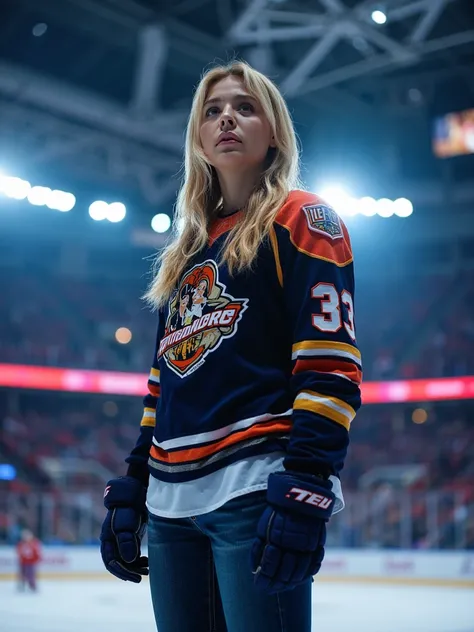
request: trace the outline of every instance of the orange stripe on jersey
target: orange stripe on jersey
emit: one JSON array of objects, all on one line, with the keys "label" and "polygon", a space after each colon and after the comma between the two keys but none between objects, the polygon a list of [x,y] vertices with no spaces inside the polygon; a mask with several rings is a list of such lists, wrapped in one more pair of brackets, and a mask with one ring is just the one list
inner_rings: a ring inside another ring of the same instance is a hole
[{"label": "orange stripe on jersey", "polygon": [[294,374],[300,373],[306,371],[314,371],[320,373],[328,373],[341,375],[347,378],[356,384],[360,385],[362,381],[362,372],[355,364],[347,362],[328,359],[302,359],[296,361],[295,365],[292,372]]},{"label": "orange stripe on jersey", "polygon": [[222,440],[213,443],[204,447],[193,448],[168,452],[154,445],[151,447],[150,454],[154,459],[171,464],[179,464],[192,461],[196,461],[211,456],[228,447],[246,440],[264,435],[283,432],[288,432],[292,426],[291,420],[279,419],[280,420],[255,425],[248,429],[233,434]]},{"label": "orange stripe on jersey", "polygon": [[[288,230],[290,235],[290,240],[298,250],[310,256],[330,262],[342,267],[351,263],[353,258],[348,232],[343,222],[338,218],[341,227],[336,229],[342,231],[342,235],[332,238],[328,232],[317,229],[317,223],[311,222],[311,214],[307,209],[313,209],[318,206],[331,207],[317,195],[302,191],[292,191],[275,218],[275,222]],[[337,227],[337,222],[332,223]]]},{"label": "orange stripe on jersey", "polygon": [[150,394],[156,397],[159,397],[160,395],[160,386],[151,382],[148,382],[148,389]]},{"label": "orange stripe on jersey", "polygon": [[235,227],[240,220],[242,216],[242,211],[238,211],[226,217],[217,218],[213,221],[209,230],[209,247],[221,236]]}]

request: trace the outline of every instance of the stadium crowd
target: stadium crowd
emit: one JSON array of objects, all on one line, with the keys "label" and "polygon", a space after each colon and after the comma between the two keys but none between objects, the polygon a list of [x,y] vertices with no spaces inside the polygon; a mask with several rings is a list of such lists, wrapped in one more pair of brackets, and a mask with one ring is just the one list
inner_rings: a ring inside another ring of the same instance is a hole
[{"label": "stadium crowd", "polygon": [[[145,280],[141,278],[118,282],[106,278],[85,280],[29,271],[12,273],[3,269],[0,273],[3,290],[0,306],[0,362],[108,370],[147,371],[151,362],[150,351],[154,345],[155,317],[139,298],[145,288]],[[474,277],[468,277],[463,284],[464,292],[453,299],[449,277],[436,275],[409,278],[402,275],[399,279],[386,282],[382,279],[376,283],[359,280],[356,298],[358,342],[363,356],[365,381],[402,378],[458,376],[474,373]],[[127,327],[133,333],[129,344],[119,344],[114,337],[118,327]]]},{"label": "stadium crowd", "polygon": [[[436,548],[474,548],[474,432],[472,424],[474,409],[467,403],[449,406],[438,405],[427,408],[427,423],[413,424],[409,406],[364,406],[350,430],[352,444],[343,474],[347,509],[334,519],[329,541],[336,545],[353,546]],[[139,299],[145,288],[145,278],[118,282],[105,277],[92,280],[55,275],[33,270],[23,272],[0,270],[3,291],[0,303],[0,362],[90,369],[147,372],[154,341],[155,317]],[[359,282],[357,301],[358,342],[364,357],[364,380],[451,376],[474,374],[474,281],[469,277],[457,294],[452,291],[448,276],[418,276],[409,281],[402,277],[392,284]],[[14,481],[0,481],[0,488],[26,498],[35,490],[53,495],[59,508],[66,493],[48,474],[44,460],[95,462],[112,475],[123,470],[123,460],[136,438],[141,409],[138,398],[107,398],[100,396],[37,394],[20,394],[13,411],[7,400],[12,394],[4,391],[0,398],[0,458],[15,465],[18,475]],[[21,526],[30,526],[27,511],[9,509],[0,505],[0,542],[14,538]],[[68,487],[77,493],[102,487],[103,480],[89,472],[79,471],[68,476]],[[87,535],[76,531],[74,517],[57,526],[55,541],[87,541]],[[133,335],[129,344],[119,344],[114,336],[118,327],[128,327]],[[98,497],[94,506],[98,526],[102,513]],[[401,474],[395,477],[386,473],[387,465]]]},{"label": "stadium crowd", "polygon": [[[474,549],[474,429],[472,425],[473,406],[466,404],[437,405],[427,408],[427,421],[421,425],[413,423],[411,417],[412,408],[405,405],[367,407],[361,411],[351,431],[351,449],[342,476],[348,507],[338,520],[332,534],[339,545],[352,546],[364,545],[390,548],[400,546],[401,528],[408,512],[411,521],[410,546],[451,548],[461,546]],[[44,395],[22,399],[17,414],[4,415],[0,438],[0,454],[16,454],[24,477],[4,484],[4,488],[23,494],[39,489],[40,493],[59,491],[54,481],[45,476],[44,460],[49,458],[62,465],[69,460],[83,460],[87,466],[64,480],[63,493],[79,494],[90,489],[101,489],[102,481],[86,463],[98,463],[104,467],[106,476],[123,471],[123,460],[136,439],[140,414],[140,402],[135,398],[123,398],[113,401],[101,396]],[[429,521],[434,518],[430,512],[435,511],[439,527],[434,536]],[[435,495],[436,510],[430,508],[430,493]],[[458,533],[460,520],[464,521],[463,534]],[[410,498],[410,508],[406,506],[407,493]],[[0,508],[0,530],[2,521]]]}]

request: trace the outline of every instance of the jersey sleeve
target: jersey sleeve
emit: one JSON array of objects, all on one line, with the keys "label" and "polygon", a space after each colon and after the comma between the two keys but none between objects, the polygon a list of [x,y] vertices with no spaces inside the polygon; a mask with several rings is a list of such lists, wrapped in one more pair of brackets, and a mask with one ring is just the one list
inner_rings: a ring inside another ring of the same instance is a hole
[{"label": "jersey sleeve", "polygon": [[290,321],[292,341],[292,369],[290,385],[293,402],[293,424],[284,465],[286,469],[337,477],[343,466],[349,442],[349,428],[361,404],[360,385],[362,376],[361,357],[356,341],[354,306],[354,276],[352,250],[347,229],[335,211],[317,196],[304,192],[295,192],[279,212],[276,218],[272,243],[278,277],[283,289],[285,308]]},{"label": "jersey sleeve", "polygon": [[158,325],[153,361],[148,379],[148,391],[143,400],[143,412],[140,424],[140,433],[135,446],[126,460],[128,467],[127,475],[128,475],[143,481],[147,486],[149,477],[148,466],[149,453],[152,445],[153,434],[156,424],[156,412],[160,395],[160,371],[158,367],[157,351],[158,351],[160,336],[160,328]]}]

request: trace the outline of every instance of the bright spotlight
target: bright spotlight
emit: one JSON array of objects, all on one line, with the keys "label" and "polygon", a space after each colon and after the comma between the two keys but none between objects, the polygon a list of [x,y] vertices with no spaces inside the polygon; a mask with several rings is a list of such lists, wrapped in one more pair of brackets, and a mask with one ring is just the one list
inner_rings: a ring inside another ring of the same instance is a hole
[{"label": "bright spotlight", "polygon": [[349,215],[354,213],[349,210],[354,204],[353,198],[341,187],[337,186],[331,186],[333,187],[328,187],[322,190],[321,197],[325,200],[341,215]]},{"label": "bright spotlight", "polygon": [[125,218],[126,212],[126,208],[124,204],[119,202],[115,202],[108,205],[108,208],[106,217],[110,222],[117,223],[121,221]]},{"label": "bright spotlight", "polygon": [[170,227],[171,223],[171,218],[166,214],[161,213],[154,216],[151,221],[151,226],[154,231],[158,233],[164,233],[168,231]]},{"label": "bright spotlight", "polygon": [[355,198],[348,196],[346,199],[346,203],[344,208],[339,211],[339,214],[343,216],[354,216],[358,214],[358,203],[359,201]]},{"label": "bright spotlight", "polygon": [[31,205],[40,206],[46,205],[50,198],[52,192],[49,187],[37,186],[33,186],[29,192],[27,198]]},{"label": "bright spotlight", "polygon": [[8,176],[4,175],[0,175],[0,192],[2,192],[8,197],[18,200],[22,200],[27,198],[29,193],[31,189],[31,184],[27,181],[20,179],[22,178]]},{"label": "bright spotlight", "polygon": [[386,218],[391,217],[394,213],[394,202],[387,198],[382,198],[377,201],[377,212],[380,217]]},{"label": "bright spotlight", "polygon": [[364,215],[368,217],[374,217],[377,213],[377,203],[375,199],[371,197],[367,196],[360,199],[359,204],[359,212]]},{"label": "bright spotlight", "polygon": [[405,218],[410,216],[413,212],[413,205],[411,201],[405,198],[399,198],[394,201],[394,210],[395,214],[401,217]]},{"label": "bright spotlight", "polygon": [[380,10],[376,10],[372,12],[371,17],[373,21],[377,24],[382,25],[386,23],[387,21],[387,17],[385,13]]},{"label": "bright spotlight", "polygon": [[101,221],[107,218],[109,208],[107,203],[103,201],[95,201],[90,205],[89,210],[89,214],[92,219],[96,221]]},{"label": "bright spotlight", "polygon": [[46,203],[47,207],[53,210],[57,210],[61,212],[68,212],[75,206],[76,200],[75,196],[73,194],[59,190],[53,190]]}]

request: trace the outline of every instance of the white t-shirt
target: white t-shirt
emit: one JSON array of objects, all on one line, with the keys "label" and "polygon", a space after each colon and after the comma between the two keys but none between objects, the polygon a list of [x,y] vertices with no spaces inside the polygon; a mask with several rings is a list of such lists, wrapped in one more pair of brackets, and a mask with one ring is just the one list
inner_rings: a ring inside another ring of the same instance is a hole
[{"label": "white t-shirt", "polygon": [[[253,456],[236,462],[217,471],[197,479],[188,482],[172,483],[160,481],[150,476],[147,498],[147,508],[152,514],[166,518],[178,518],[191,517],[211,512],[236,497],[257,491],[266,489],[269,475],[274,472],[283,470],[283,461],[286,455],[282,452]],[[334,513],[341,511],[344,507],[344,500],[340,480],[336,477],[330,476],[336,498]]]}]

